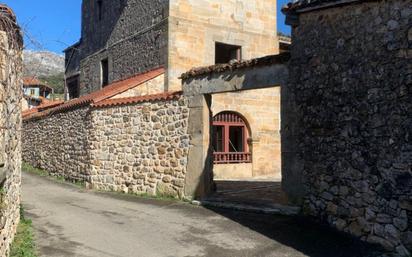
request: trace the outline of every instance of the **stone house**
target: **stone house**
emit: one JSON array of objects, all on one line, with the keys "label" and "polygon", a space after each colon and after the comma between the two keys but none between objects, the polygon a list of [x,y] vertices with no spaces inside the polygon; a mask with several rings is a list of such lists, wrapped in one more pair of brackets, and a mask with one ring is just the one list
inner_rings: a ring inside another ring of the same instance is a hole
[{"label": "stone house", "polygon": [[386,1],[310,1],[301,0],[289,5],[283,10],[287,16],[287,21],[293,28],[292,34],[291,59],[289,65],[289,83],[282,91],[282,119],[283,173],[294,175],[284,186],[291,188],[295,185],[303,185],[288,194],[302,198],[306,213],[320,218],[339,230],[349,233],[365,241],[380,244],[389,250],[397,252],[397,256],[409,256],[412,249],[412,146],[410,138],[412,130],[412,2],[400,0]]},{"label": "stone house", "polygon": [[52,95],[54,91],[51,87],[42,82],[38,79],[34,77],[27,77],[23,78],[23,93],[24,99],[22,104],[23,111],[37,107],[42,104],[44,104],[50,100]]},{"label": "stone house", "polygon": [[[287,42],[280,45],[277,34],[276,1],[266,0],[255,2],[247,0],[238,1],[222,0],[195,1],[179,0],[145,0],[111,0],[84,0],[82,4],[82,34],[79,42],[65,50],[66,58],[66,92],[69,99],[86,95],[101,89],[112,82],[126,79],[140,73],[162,67],[165,73],[150,84],[150,91],[143,94],[152,94],[177,91],[182,90],[182,83],[178,76],[192,68],[255,58],[279,53],[280,47],[287,48]],[[213,145],[216,159],[215,163],[220,167],[216,169],[215,179],[245,179],[256,178],[280,180],[281,176],[280,137],[280,86],[262,89],[228,93],[222,92],[214,97],[212,111],[215,118],[215,137]],[[128,92],[129,96],[139,96],[141,92]],[[262,116],[255,116],[256,112],[261,112]]]},{"label": "stone house", "polygon": [[21,88],[22,82],[22,54],[23,44],[20,29],[16,23],[16,18],[11,9],[4,5],[0,5],[0,110],[0,213],[0,256],[8,256],[10,251],[10,244],[12,243],[20,217],[20,210],[21,160],[21,108],[22,92]]}]

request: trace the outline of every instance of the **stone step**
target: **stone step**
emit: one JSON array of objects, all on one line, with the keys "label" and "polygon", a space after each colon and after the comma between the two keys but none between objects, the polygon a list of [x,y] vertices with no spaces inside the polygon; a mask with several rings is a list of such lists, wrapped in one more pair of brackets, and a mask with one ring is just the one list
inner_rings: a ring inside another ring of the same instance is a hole
[{"label": "stone step", "polygon": [[242,204],[251,205],[251,206],[256,205],[275,204],[288,205],[289,202],[286,194],[282,190],[280,182],[264,181],[238,181],[218,180],[215,181],[216,187],[216,191],[211,197],[222,201]]}]

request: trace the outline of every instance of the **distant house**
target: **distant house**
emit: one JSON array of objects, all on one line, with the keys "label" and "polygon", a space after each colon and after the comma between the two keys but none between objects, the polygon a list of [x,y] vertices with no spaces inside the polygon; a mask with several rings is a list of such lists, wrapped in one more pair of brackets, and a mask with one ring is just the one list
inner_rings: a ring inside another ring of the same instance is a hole
[{"label": "distant house", "polygon": [[46,99],[51,99],[51,97],[54,91],[51,87],[42,82],[38,79],[34,77],[25,77],[27,78],[23,78],[23,89],[25,102],[24,100],[23,105],[23,110],[30,109],[34,107],[36,107],[42,104],[42,102]]}]

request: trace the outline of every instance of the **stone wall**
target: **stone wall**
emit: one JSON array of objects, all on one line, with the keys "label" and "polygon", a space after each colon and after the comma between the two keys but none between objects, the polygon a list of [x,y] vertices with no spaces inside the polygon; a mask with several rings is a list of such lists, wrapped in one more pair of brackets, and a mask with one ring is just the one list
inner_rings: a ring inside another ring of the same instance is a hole
[{"label": "stone wall", "polygon": [[194,67],[206,66],[215,64],[215,42],[237,45],[242,46],[242,59],[250,59],[270,55],[277,54],[279,50],[277,34],[277,17],[276,19],[277,8],[276,1],[270,0],[261,0],[257,1],[243,0],[234,1],[232,0],[210,0],[204,1],[170,0],[170,4],[168,50],[168,90],[181,90],[181,81],[178,79],[180,75]]},{"label": "stone wall", "polygon": [[284,166],[294,167],[290,171],[302,176],[306,196],[304,200],[306,213],[319,217],[340,230],[347,232],[368,242],[381,244],[387,249],[396,251],[402,256],[408,256],[406,248],[412,251],[412,145],[411,141],[412,121],[411,111],[412,107],[412,8],[411,1],[369,1],[299,14],[299,22],[293,30],[292,58],[290,65],[290,83],[282,94],[284,112],[282,130],[285,134],[283,143],[295,156],[290,155]]},{"label": "stone wall", "polygon": [[19,29],[15,22],[15,18],[9,9],[1,4],[0,9],[0,181],[0,241],[0,256],[8,256],[13,239],[19,222],[20,214],[21,161],[21,120],[22,80],[22,41]]},{"label": "stone wall", "polygon": [[[84,0],[82,7],[82,37],[80,43],[74,47],[78,50],[73,56],[74,65],[70,65],[66,75],[72,75],[78,68],[80,72],[80,91],[82,95],[101,89],[101,61],[107,58],[109,63],[109,82],[121,80],[137,74],[166,64],[168,0],[120,0],[102,1],[102,14],[100,19],[97,1]],[[70,58],[73,49],[67,49],[66,54],[66,59]],[[79,69],[76,63],[80,65]]]},{"label": "stone wall", "polygon": [[142,193],[168,195],[178,197],[183,197],[183,193],[189,143],[189,136],[187,131],[188,121],[188,109],[186,99],[179,96],[166,100],[149,101],[125,105],[102,107],[84,107],[36,118],[29,118],[24,121],[23,142],[23,160],[33,166],[47,171],[52,175],[61,177],[73,181],[85,181],[89,187],[100,190],[117,191],[128,193]]},{"label": "stone wall", "polygon": [[90,152],[89,135],[92,128],[90,112],[89,106],[44,117],[38,119],[33,119],[25,120],[23,126],[23,160],[35,167],[43,169],[55,176],[63,177],[69,180],[76,181],[88,181],[88,177],[90,170]]},{"label": "stone wall", "polygon": [[[250,137],[251,141],[250,148],[252,152],[252,165],[239,164],[237,165],[214,165],[214,172],[215,178],[229,179],[248,178],[267,178],[281,180],[281,153],[280,130],[280,87],[278,87],[214,94],[212,96],[212,101],[211,110],[214,116],[224,111],[233,111],[242,115],[248,124],[250,129]],[[237,166],[232,168],[229,166]]]},{"label": "stone wall", "polygon": [[188,110],[186,100],[182,98],[179,100],[159,101],[140,104],[106,108],[94,110],[92,120],[94,127],[91,138],[92,155],[91,180],[93,188],[114,191],[121,191],[127,193],[143,193],[176,196],[182,197],[185,178],[189,141],[189,136],[187,132],[188,120]]}]

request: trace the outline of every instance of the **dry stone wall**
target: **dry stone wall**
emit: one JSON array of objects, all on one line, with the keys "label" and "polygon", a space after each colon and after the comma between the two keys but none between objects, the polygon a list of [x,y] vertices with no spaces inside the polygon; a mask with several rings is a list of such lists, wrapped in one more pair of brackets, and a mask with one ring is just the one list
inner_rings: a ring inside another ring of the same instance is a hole
[{"label": "dry stone wall", "polygon": [[412,98],[412,6],[410,1],[367,1],[362,3],[304,13],[299,16],[299,24],[293,30],[292,58],[290,65],[290,79],[285,100],[288,105],[284,112],[291,112],[283,117],[283,129],[295,133],[297,143],[295,149],[300,161],[284,164],[301,167],[306,196],[304,201],[306,213],[321,217],[338,229],[349,233],[366,241],[379,244],[390,250],[396,251],[400,256],[407,256],[412,249]]},{"label": "dry stone wall", "polygon": [[91,173],[92,171],[91,181],[93,188],[139,194],[143,193],[182,197],[185,177],[189,142],[189,136],[187,132],[188,120],[188,110],[186,100],[182,98],[178,100],[159,101],[140,104],[106,108],[94,110],[92,121],[94,128],[91,138],[92,158]]},{"label": "dry stone wall", "polygon": [[0,256],[8,256],[13,239],[19,222],[20,211],[21,163],[21,106],[22,92],[21,88],[22,84],[22,43],[19,29],[15,23],[15,19],[11,13],[4,10],[5,6],[0,6],[0,107],[0,211]]},{"label": "dry stone wall", "polygon": [[38,119],[24,120],[23,145],[23,160],[35,167],[43,169],[55,176],[63,177],[69,180],[78,181],[87,181],[90,167],[90,159],[89,134],[92,126],[90,116],[90,110],[88,106],[81,108],[44,117]]},{"label": "dry stone wall", "polygon": [[187,132],[188,120],[188,109],[186,99],[182,98],[99,108],[84,107],[35,119],[28,119],[24,121],[23,145],[23,159],[35,167],[43,169],[56,176],[60,176],[73,181],[84,181],[90,187],[95,189],[139,194],[143,193],[164,195],[176,197],[183,197],[183,192],[189,143],[189,136]]}]

